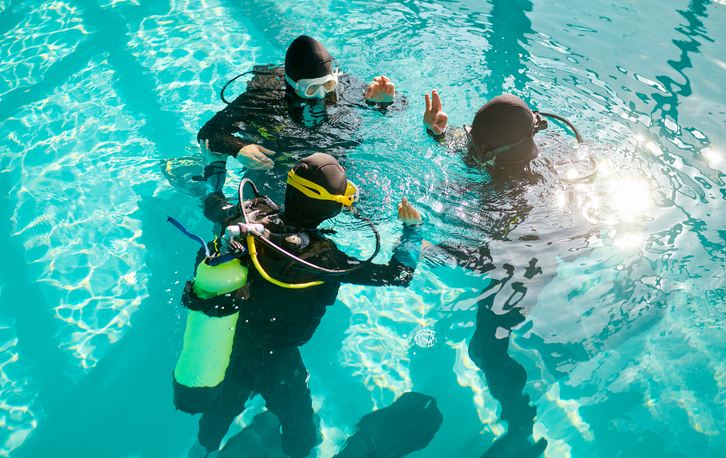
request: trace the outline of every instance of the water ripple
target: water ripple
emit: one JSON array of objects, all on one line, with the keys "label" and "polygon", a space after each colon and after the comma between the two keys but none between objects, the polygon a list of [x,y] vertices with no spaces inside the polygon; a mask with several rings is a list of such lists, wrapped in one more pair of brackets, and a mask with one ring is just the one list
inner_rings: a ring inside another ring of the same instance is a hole
[{"label": "water ripple", "polygon": [[[0,37],[0,95],[0,99],[9,92],[38,83],[50,67],[72,53],[87,33],[84,28],[77,8],[67,3],[55,0],[46,2],[36,8],[17,26]],[[0,4],[0,12],[4,6]]]},{"label": "water ripple", "polygon": [[139,122],[123,114],[123,103],[113,89],[114,74],[106,61],[96,61],[56,90],[51,96],[28,106],[2,124],[3,131],[9,134],[3,145],[10,153],[3,156],[3,170],[20,176],[16,186],[10,191],[17,201],[12,217],[15,236],[23,240],[28,262],[35,265],[39,273],[39,283],[55,308],[56,317],[66,323],[58,345],[74,353],[83,369],[91,369],[125,331],[135,311],[146,296],[147,273],[139,268],[144,262],[146,247],[140,243],[141,223],[135,216],[138,201],[129,191],[133,186],[145,183],[157,187],[156,165],[149,142],[138,136]]}]

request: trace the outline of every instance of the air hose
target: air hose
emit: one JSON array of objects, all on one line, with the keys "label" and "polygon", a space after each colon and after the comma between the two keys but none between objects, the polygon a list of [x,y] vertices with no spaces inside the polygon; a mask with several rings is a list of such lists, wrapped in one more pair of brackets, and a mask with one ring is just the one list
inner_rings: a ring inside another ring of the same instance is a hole
[{"label": "air hose", "polygon": [[[572,122],[561,116],[555,114],[543,112],[538,112],[540,115],[557,120],[565,124],[574,134],[579,146],[585,143],[583,138]],[[588,180],[597,174],[598,170],[597,162],[590,155],[588,158],[592,167],[592,171],[584,175],[573,178],[559,178],[562,180],[569,183],[573,183],[582,182]]]},{"label": "air hose", "polygon": [[[380,236],[372,222],[356,213],[357,216],[367,222],[373,230],[375,236],[376,242],[374,253],[367,259],[354,267],[347,269],[329,269],[316,265],[298,257],[276,244],[264,236],[258,235],[247,234],[246,240],[248,245],[248,252],[255,268],[261,276],[271,283],[285,288],[298,289],[321,285],[324,281],[315,281],[306,283],[294,284],[289,284],[272,278],[264,269],[260,263],[257,254],[255,239],[259,239],[263,243],[287,258],[308,269],[317,272],[329,275],[342,275],[350,273],[363,267],[366,263],[370,263],[380,250]],[[249,184],[253,191],[256,197],[262,197],[253,182],[248,178],[242,179],[238,188],[238,195],[240,210],[246,224],[250,224],[244,204],[244,185]]]}]

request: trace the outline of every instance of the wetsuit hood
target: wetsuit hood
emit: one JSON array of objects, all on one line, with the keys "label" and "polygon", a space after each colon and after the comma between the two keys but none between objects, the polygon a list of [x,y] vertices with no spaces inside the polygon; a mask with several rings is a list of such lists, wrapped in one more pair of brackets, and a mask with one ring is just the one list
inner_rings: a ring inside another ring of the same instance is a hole
[{"label": "wetsuit hood", "polygon": [[301,35],[290,44],[287,50],[285,60],[285,72],[288,77],[295,81],[299,81],[303,79],[310,79],[319,78],[333,73],[332,58],[326,48],[318,41],[311,37],[305,35]]},{"label": "wetsuit hood", "polygon": [[[482,154],[500,147],[518,142],[532,133],[532,129],[535,122],[535,115],[525,102],[517,96],[510,94],[503,94],[492,99],[479,109],[472,122],[470,134],[478,149]],[[532,136],[505,152],[496,156],[496,163],[503,163],[523,162],[535,158],[538,154],[538,150]]]},{"label": "wetsuit hood", "polygon": [[[342,203],[332,201],[315,199],[307,196],[294,187],[288,184],[286,189],[284,211],[284,219],[287,224],[302,228],[314,228],[323,221],[337,215],[342,209]],[[293,168],[294,173],[298,176],[321,186],[330,193],[336,195],[344,195],[348,183],[345,171],[335,158],[325,153],[314,153],[298,162]]]}]

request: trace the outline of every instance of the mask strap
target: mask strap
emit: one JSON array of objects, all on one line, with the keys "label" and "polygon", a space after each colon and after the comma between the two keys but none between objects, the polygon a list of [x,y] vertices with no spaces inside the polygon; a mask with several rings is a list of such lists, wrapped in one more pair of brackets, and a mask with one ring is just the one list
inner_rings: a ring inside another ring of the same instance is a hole
[{"label": "mask strap", "polygon": [[349,196],[348,191],[357,191],[357,187],[348,180],[346,186],[346,195],[335,195],[330,193],[323,187],[313,182],[296,175],[292,169],[288,174],[287,184],[289,184],[305,195],[311,198],[321,200],[327,200],[337,202],[347,207],[351,207],[355,199],[354,198],[354,194]]}]

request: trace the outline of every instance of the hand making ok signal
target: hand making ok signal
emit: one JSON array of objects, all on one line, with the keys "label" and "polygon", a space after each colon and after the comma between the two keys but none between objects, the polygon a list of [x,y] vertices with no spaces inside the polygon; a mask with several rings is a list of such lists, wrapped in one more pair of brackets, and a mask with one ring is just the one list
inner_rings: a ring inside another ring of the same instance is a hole
[{"label": "hand making ok signal", "polygon": [[441,100],[437,91],[433,89],[431,97],[427,94],[425,96],[426,109],[424,114],[423,121],[427,128],[437,135],[442,134],[446,129],[448,121],[448,115],[443,110]]}]

